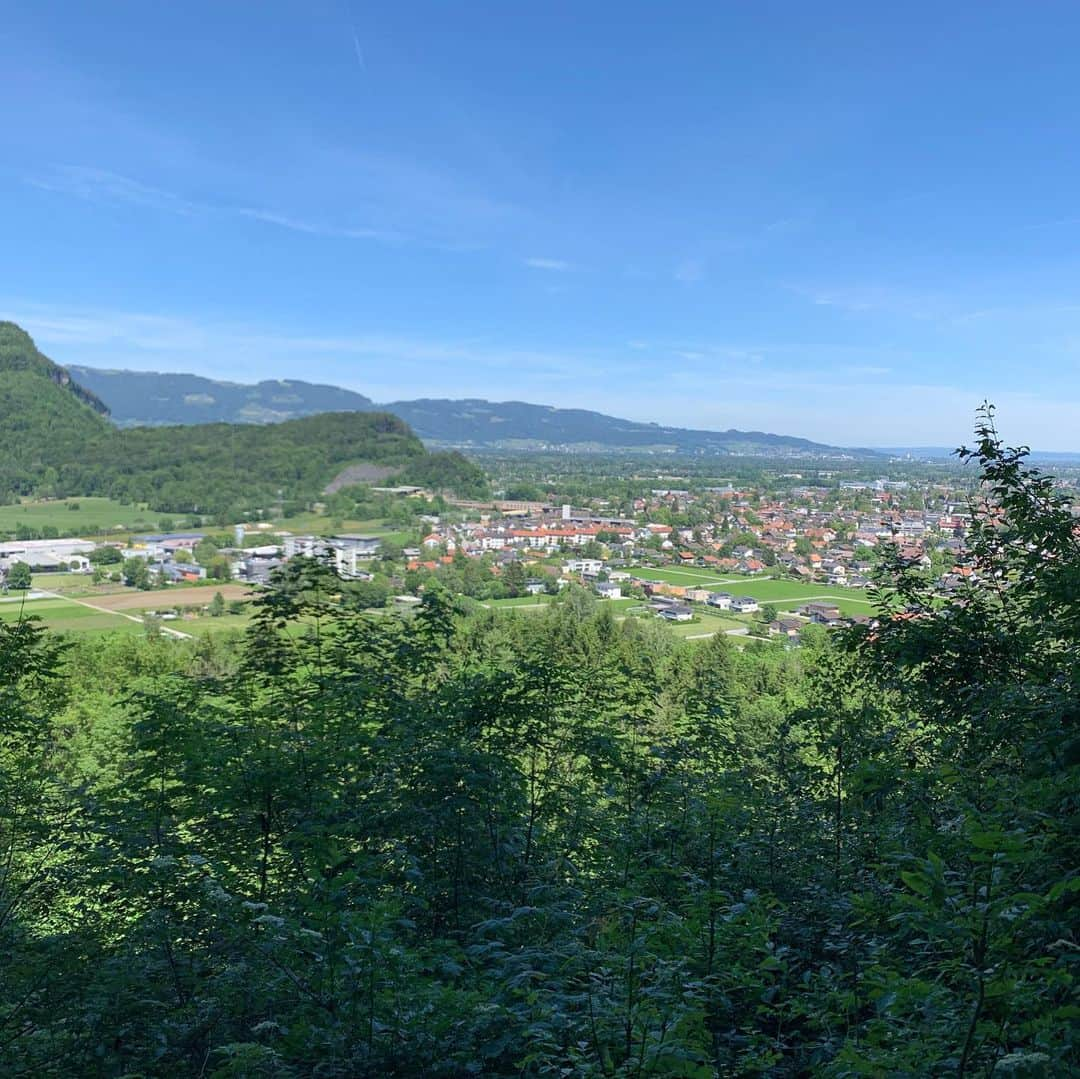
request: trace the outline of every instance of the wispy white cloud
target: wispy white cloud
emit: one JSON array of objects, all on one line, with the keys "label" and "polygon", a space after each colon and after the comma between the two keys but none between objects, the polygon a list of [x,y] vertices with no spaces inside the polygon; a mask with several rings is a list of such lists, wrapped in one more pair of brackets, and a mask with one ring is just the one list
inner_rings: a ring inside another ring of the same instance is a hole
[{"label": "wispy white cloud", "polygon": [[[132,205],[176,215],[246,219],[301,234],[331,238],[388,243],[424,242],[398,229],[370,226],[342,221],[318,220],[266,207],[237,205],[197,200],[105,169],[84,166],[62,165],[43,173],[27,177],[25,182],[37,188],[96,202]],[[568,264],[558,264],[556,260],[539,260],[552,263],[544,269],[570,268]],[[433,243],[426,246],[447,247],[441,243]],[[468,249],[458,245],[452,245],[455,250]]]},{"label": "wispy white cloud", "polygon": [[[617,368],[604,369],[602,358],[579,352],[504,345],[480,338],[428,338],[396,333],[305,334],[283,328],[140,312],[71,308],[9,300],[0,302],[0,317],[9,317],[23,325],[59,363],[139,370],[185,371],[232,379],[303,376],[333,379],[374,396],[426,396],[438,390],[450,396],[483,395],[494,378],[536,378],[557,383],[579,377],[583,367],[613,375]],[[319,374],[313,376],[310,365],[318,364]]]},{"label": "wispy white cloud", "polygon": [[1080,320],[1080,299],[1075,292],[1056,296],[1034,295],[1007,279],[1000,281],[977,281],[967,287],[918,290],[889,284],[872,283],[830,286],[791,286],[791,290],[815,305],[854,315],[864,315],[877,319],[891,316],[917,323],[932,323],[937,334],[955,331],[964,334],[979,334],[983,341],[980,346],[984,354],[993,351],[994,344],[1011,335],[1026,354],[1031,354],[1034,346],[1052,336],[1071,332]]},{"label": "wispy white cloud", "polygon": [[525,265],[531,268],[555,272],[565,272],[570,271],[573,267],[569,262],[559,259],[539,257],[530,257],[523,260]]},{"label": "wispy white cloud", "polygon": [[381,229],[332,225],[316,222],[257,208],[241,207],[234,211],[238,216],[277,226],[284,229],[311,235],[363,240],[401,241],[406,238],[399,233]]},{"label": "wispy white cloud", "polygon": [[946,297],[934,293],[920,292],[896,286],[876,284],[809,286],[797,285],[792,287],[792,291],[818,306],[829,307],[858,314],[875,312],[897,314],[920,319],[924,319],[946,315],[948,308],[948,301]]},{"label": "wispy white cloud", "polygon": [[205,205],[177,194],[104,169],[72,165],[61,165],[43,174],[27,177],[27,183],[40,189],[70,195],[86,200],[130,204],[187,216],[204,212],[208,209]]}]

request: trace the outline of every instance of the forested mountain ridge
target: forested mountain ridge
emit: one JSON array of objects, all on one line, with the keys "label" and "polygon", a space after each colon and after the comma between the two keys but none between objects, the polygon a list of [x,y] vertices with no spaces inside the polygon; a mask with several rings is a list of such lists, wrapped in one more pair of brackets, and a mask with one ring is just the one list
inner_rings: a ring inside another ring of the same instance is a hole
[{"label": "forested mountain ridge", "polygon": [[561,447],[584,450],[654,450],[662,452],[796,456],[831,456],[851,452],[797,437],[754,431],[704,431],[621,419],[590,410],[559,408],[514,401],[494,402],[483,400],[420,399],[392,402],[381,406],[406,420],[427,443],[476,448]]},{"label": "forested mountain ridge", "polygon": [[695,646],[571,589],[536,617],[460,612],[449,595],[432,588],[414,618],[366,613],[326,565],[298,558],[277,575],[243,640],[186,643],[113,637],[63,646],[30,623],[0,624],[0,1017],[5,1073],[18,1077],[198,1076],[453,1079],[493,1077],[859,1079],[935,1076],[1049,1079],[1080,1074],[1080,819],[1080,537],[1066,499],[984,426],[970,458],[983,480],[974,504],[967,580],[958,596],[939,597],[908,561],[885,562],[880,621],[849,636],[810,635],[801,649],[751,644],[741,653],[722,634]]},{"label": "forested mountain ridge", "polygon": [[125,502],[147,503],[152,509],[235,518],[266,510],[287,500],[312,501],[345,467],[363,462],[383,466],[407,480],[413,465],[428,485],[475,493],[486,484],[481,470],[457,455],[430,455],[403,420],[383,412],[330,412],[275,424],[218,424],[118,429],[103,417],[96,397],[56,372],[63,371],[39,354],[23,331],[8,322],[0,326],[0,495],[106,495]]},{"label": "forested mountain ridge", "polygon": [[336,386],[289,380],[266,380],[249,385],[184,374],[116,371],[77,366],[68,369],[82,384],[103,390],[110,399],[110,411],[119,426],[151,426],[219,422],[242,423],[270,423],[331,411],[369,411],[378,408],[368,397]]},{"label": "forested mountain ridge", "polygon": [[378,404],[352,391],[294,380],[245,386],[186,374],[167,374],[73,367],[75,374],[107,402],[117,424],[188,423],[210,418],[241,422],[265,422],[323,411],[329,407],[364,410],[380,408],[403,418],[428,445],[464,448],[561,448],[579,450],[654,450],[658,452],[800,456],[874,455],[870,450],[845,450],[800,438],[757,431],[707,431],[626,420],[589,410],[552,407],[515,401],[498,402],[476,399],[417,399]]}]

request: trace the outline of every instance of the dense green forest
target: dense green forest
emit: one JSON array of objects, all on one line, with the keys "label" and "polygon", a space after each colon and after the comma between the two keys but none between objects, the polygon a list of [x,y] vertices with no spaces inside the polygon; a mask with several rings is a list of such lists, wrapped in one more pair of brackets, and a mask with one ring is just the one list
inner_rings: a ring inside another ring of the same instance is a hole
[{"label": "dense green forest", "polygon": [[952,600],[933,596],[912,568],[895,561],[881,595],[891,614],[872,627],[791,650],[766,645],[737,652],[722,636],[694,646],[636,618],[621,622],[576,591],[535,618],[457,612],[449,595],[431,590],[412,619],[355,610],[349,591],[319,562],[294,560],[260,600],[257,621],[242,637],[189,643],[120,637],[66,643],[28,622],[0,625],[0,1038],[4,1074],[16,1076],[1056,1076],[1080,1074],[1077,1034],[1080,557],[1075,519],[1049,483],[984,427],[973,457],[984,478],[971,545],[972,583]]},{"label": "dense green forest", "polygon": [[327,413],[271,425],[214,424],[117,430],[99,411],[105,406],[68,379],[65,372],[39,353],[28,335],[12,323],[0,323],[0,497],[35,494],[52,497],[105,495],[123,502],[146,503],[155,511],[198,514],[229,520],[264,513],[283,500],[314,500],[344,467],[361,462],[422,475],[431,486],[473,494],[487,489],[482,471],[458,454],[439,454],[429,461],[421,443],[402,420],[385,413]]}]

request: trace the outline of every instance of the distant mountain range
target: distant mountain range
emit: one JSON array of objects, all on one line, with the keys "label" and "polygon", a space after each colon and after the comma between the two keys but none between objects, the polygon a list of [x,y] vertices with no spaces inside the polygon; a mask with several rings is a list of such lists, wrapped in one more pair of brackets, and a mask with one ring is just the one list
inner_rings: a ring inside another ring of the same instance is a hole
[{"label": "distant mountain range", "polygon": [[95,386],[100,386],[107,394],[106,402],[113,419],[120,426],[152,426],[222,422],[239,423],[272,423],[325,412],[344,411],[372,411],[376,408],[370,398],[339,387],[298,381],[264,381],[250,385],[214,380],[188,374],[150,373],[68,366],[67,371],[85,388],[96,393]]},{"label": "distant mountain range", "polygon": [[70,366],[71,375],[108,405],[113,419],[119,426],[136,426],[220,422],[243,423],[277,422],[330,411],[387,411],[403,419],[428,446],[477,450],[534,449],[659,452],[805,457],[877,457],[871,450],[847,450],[791,436],[755,431],[705,431],[624,420],[588,410],[557,408],[520,402],[491,402],[484,400],[421,399],[377,404],[366,396],[342,388],[293,380],[260,382],[251,386],[185,374],[164,374]]}]

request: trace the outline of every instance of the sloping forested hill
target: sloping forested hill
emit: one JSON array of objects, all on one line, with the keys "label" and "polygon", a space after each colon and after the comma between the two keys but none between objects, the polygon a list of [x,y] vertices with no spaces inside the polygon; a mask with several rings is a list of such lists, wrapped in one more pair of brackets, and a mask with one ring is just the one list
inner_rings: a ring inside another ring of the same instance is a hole
[{"label": "sloping forested hill", "polygon": [[481,470],[458,456],[429,459],[423,446],[402,419],[382,412],[336,412],[269,425],[223,424],[117,429],[104,417],[102,405],[36,349],[30,337],[11,322],[0,324],[0,495],[43,493],[51,495],[107,495],[124,501],[147,502],[154,509],[215,515],[264,508],[282,498],[316,499],[329,481],[347,465],[363,462],[396,468],[416,465],[432,485],[473,492],[484,484]]},{"label": "sloping forested hill", "polygon": [[107,415],[109,410],[99,397],[81,384],[73,380],[69,372],[46,357],[37,349],[29,334],[15,323],[0,320],[0,371],[11,372],[24,372],[43,377],[68,391],[70,395],[100,414]]},{"label": "sloping forested hill", "polygon": [[272,504],[279,498],[316,498],[330,479],[346,465],[361,461],[400,467],[425,454],[423,446],[402,421],[385,413],[329,413],[265,427],[223,424],[152,428],[132,428],[114,432],[91,456],[69,462],[58,469],[61,489],[78,493],[105,494],[123,501],[147,502],[162,510],[219,513],[223,507]]}]

